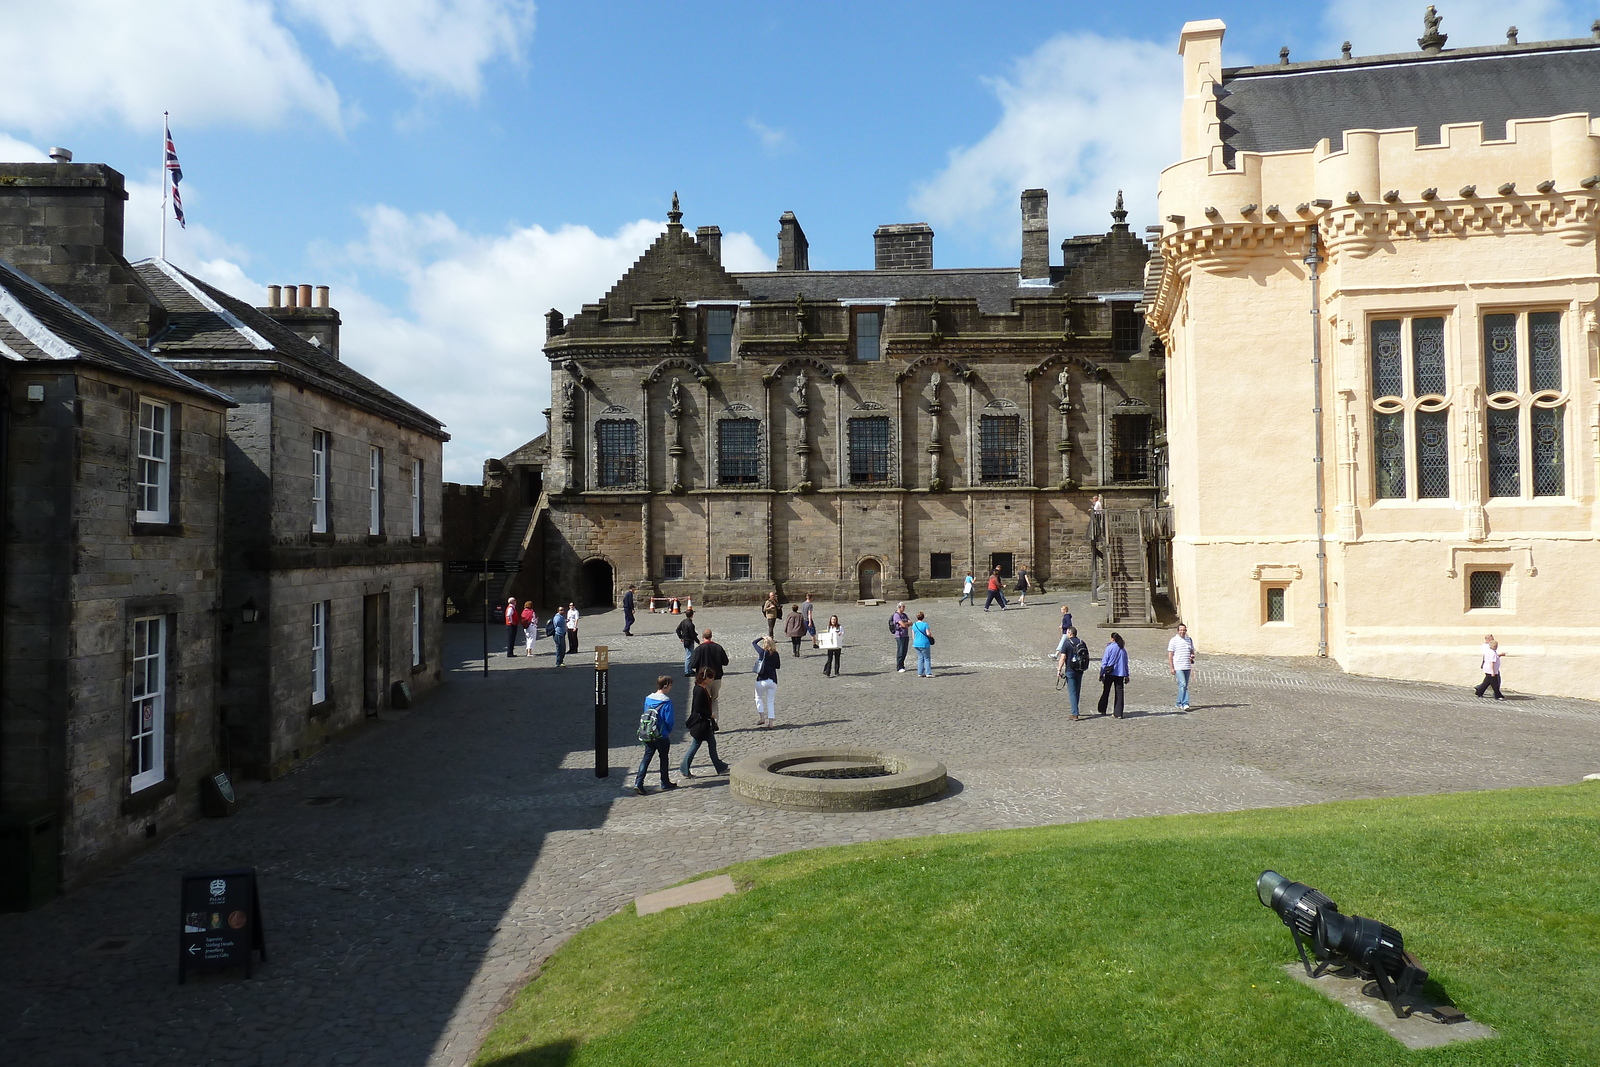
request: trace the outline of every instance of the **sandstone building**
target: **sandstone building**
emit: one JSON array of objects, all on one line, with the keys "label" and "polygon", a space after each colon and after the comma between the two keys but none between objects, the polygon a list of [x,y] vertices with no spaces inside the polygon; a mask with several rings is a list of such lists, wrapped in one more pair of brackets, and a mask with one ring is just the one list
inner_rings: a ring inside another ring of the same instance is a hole
[{"label": "sandstone building", "polygon": [[[551,601],[609,602],[630,581],[647,593],[707,601],[756,600],[775,585],[785,598],[854,599],[953,593],[965,571],[1029,569],[1038,580],[1060,582],[1088,577],[1090,500],[1100,492],[1112,507],[1150,505],[1158,474],[1162,403],[1159,361],[1151,361],[1138,311],[1148,249],[1129,229],[1119,200],[1110,232],[1065,240],[1062,261],[1051,262],[1045,191],[1023,193],[1021,265],[988,269],[935,269],[932,230],[924,224],[882,226],[876,231],[874,270],[811,271],[807,238],[793,213],[781,217],[777,270],[736,274],[721,266],[719,228],[684,229],[675,199],[666,230],[608,293],[570,317],[550,312],[545,351],[552,368],[551,432],[518,453],[546,456],[538,501],[527,500],[532,483],[511,486],[528,510],[524,525],[508,522],[502,540],[525,550],[529,566],[513,587]],[[501,467],[529,470],[514,454]]]},{"label": "sandstone building", "polygon": [[1431,15],[1416,53],[1232,69],[1223,66],[1221,21],[1183,27],[1182,159],[1163,172],[1159,206],[1164,221],[1146,314],[1165,344],[1177,606],[1202,642],[1217,651],[1333,656],[1351,671],[1456,683],[1474,680],[1483,634],[1500,639],[1511,688],[1588,697],[1600,659],[1593,575],[1600,573],[1600,336],[1596,325],[1600,139],[1600,31],[1591,39],[1451,50]]}]

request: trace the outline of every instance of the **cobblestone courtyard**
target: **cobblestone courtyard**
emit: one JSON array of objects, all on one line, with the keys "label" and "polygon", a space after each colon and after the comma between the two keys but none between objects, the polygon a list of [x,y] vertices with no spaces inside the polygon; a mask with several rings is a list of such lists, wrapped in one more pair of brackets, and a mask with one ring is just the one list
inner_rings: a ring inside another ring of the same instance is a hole
[{"label": "cobblestone courtyard", "polygon": [[[1571,782],[1600,769],[1600,704],[1517,695],[1517,659],[1506,659],[1508,701],[1473,699],[1475,657],[1464,655],[1459,689],[1351,678],[1327,664],[1207,657],[1205,633],[1195,634],[1201,656],[1188,714],[1176,712],[1164,652],[1168,631],[1126,630],[1133,662],[1128,718],[1069,722],[1045,657],[1055,643],[1060,596],[1021,609],[1003,612],[922,600],[937,638],[934,680],[893,672],[886,608],[845,607],[844,678],[824,679],[820,651],[792,660],[784,642],[777,731],[754,730],[749,640],[765,630],[754,607],[702,611],[735,662],[723,690],[722,756],[730,762],[775,747],[840,743],[912,747],[944,760],[954,781],[947,797],[915,808],[864,814],[802,814],[748,808],[730,798],[725,778],[696,778],[672,794],[626,795],[638,750],[632,739],[641,700],[658,673],[682,671],[674,617],[643,616],[633,639],[621,638],[619,612],[585,619],[582,652],[556,671],[547,639],[534,659],[494,657],[481,677],[477,627],[446,627],[448,683],[409,712],[392,713],[273,783],[248,785],[237,817],[194,825],[108,877],[30,914],[0,915],[0,1046],[5,1064],[457,1065],[468,1062],[499,1008],[535,965],[575,931],[644,893],[733,862],[799,849],[888,837],[1026,826],[1090,819],[1315,803],[1328,800]],[[250,981],[230,974],[175,983],[178,874],[188,869],[236,865],[259,868],[269,960]],[[611,776],[595,778],[592,751],[592,645],[612,646]],[[1107,635],[1080,594],[1077,617],[1096,653]],[[89,947],[107,937],[133,938],[123,952],[94,954]]]}]

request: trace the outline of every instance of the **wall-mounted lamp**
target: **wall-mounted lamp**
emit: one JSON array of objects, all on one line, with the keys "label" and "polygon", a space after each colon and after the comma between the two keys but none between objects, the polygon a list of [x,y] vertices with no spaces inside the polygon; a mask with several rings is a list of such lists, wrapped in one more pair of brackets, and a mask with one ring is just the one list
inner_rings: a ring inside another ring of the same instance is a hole
[{"label": "wall-mounted lamp", "polygon": [[241,608],[240,616],[241,622],[248,625],[255,624],[259,619],[260,613],[252,598],[245,601]]}]

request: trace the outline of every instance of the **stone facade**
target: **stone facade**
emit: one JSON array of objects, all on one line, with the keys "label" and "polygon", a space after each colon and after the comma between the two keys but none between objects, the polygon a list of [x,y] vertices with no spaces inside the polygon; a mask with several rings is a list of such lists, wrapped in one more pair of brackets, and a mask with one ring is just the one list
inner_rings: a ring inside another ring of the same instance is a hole
[{"label": "stone facade", "polygon": [[[922,223],[879,228],[876,271],[810,271],[805,234],[790,212],[780,222],[780,270],[736,275],[721,268],[716,227],[686,233],[675,207],[665,232],[607,295],[569,319],[552,310],[545,350],[554,375],[546,507],[538,516],[536,564],[550,599],[606,604],[630,582],[659,596],[692,596],[699,602],[757,600],[776,585],[786,597],[845,599],[951,594],[969,568],[981,578],[996,563],[1008,574],[1024,565],[1046,583],[1087,579],[1089,502],[1099,492],[1111,506],[1150,504],[1158,475],[1162,386],[1136,311],[1148,249],[1126,226],[1120,201],[1110,233],[1063,241],[1064,263],[1025,283],[1018,269],[940,270],[932,267],[932,230]],[[1044,210],[1044,193],[1025,194],[1028,222],[1036,235]]]},{"label": "stone facade", "polygon": [[1231,70],[1222,67],[1222,23],[1184,27],[1183,157],[1162,174],[1160,269],[1153,274],[1147,314],[1166,344],[1177,604],[1202,645],[1223,652],[1334,656],[1348,671],[1440,682],[1475,681],[1484,633],[1500,640],[1512,689],[1587,697],[1600,661],[1594,638],[1600,617],[1589,579],[1600,566],[1600,437],[1600,333],[1597,329],[1596,221],[1600,216],[1600,40],[1565,41]]}]

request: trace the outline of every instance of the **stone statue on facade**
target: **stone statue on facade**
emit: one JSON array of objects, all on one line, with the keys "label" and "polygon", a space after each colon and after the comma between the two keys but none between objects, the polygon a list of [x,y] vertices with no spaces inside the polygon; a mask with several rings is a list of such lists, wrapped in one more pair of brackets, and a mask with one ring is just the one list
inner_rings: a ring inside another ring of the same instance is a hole
[{"label": "stone statue on facade", "polygon": [[803,369],[797,373],[792,395],[797,411],[804,415],[808,410],[808,402],[807,398],[808,386],[808,377]]},{"label": "stone statue on facade", "polygon": [[682,392],[679,379],[673,377],[668,391],[669,413],[674,419],[682,416]]}]

